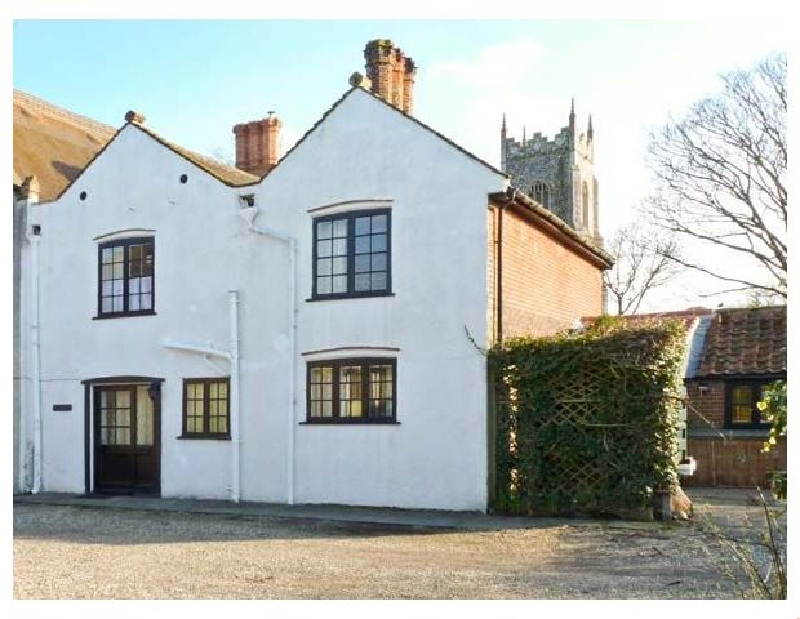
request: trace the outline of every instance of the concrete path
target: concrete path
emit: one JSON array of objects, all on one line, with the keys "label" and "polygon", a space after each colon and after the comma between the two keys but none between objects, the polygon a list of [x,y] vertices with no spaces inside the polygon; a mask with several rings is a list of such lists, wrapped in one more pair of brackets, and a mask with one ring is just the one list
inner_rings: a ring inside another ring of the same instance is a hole
[{"label": "concrete path", "polygon": [[[358,507],[331,505],[286,505],[243,501],[237,504],[229,501],[161,498],[141,496],[79,495],[55,493],[43,493],[35,495],[14,495],[14,504],[40,504],[66,506],[75,506],[223,515],[238,517],[265,517],[345,525],[353,525],[412,530],[448,530],[487,531],[539,528],[597,522],[588,519],[540,518],[493,516],[475,512]],[[644,526],[652,523],[635,523]]]}]

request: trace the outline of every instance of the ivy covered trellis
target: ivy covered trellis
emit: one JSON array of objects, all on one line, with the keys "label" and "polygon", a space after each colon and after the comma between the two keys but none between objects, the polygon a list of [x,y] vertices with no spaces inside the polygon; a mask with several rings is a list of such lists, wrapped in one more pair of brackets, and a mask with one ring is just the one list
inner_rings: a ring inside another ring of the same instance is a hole
[{"label": "ivy covered trellis", "polygon": [[488,352],[491,382],[493,387],[494,477],[491,490],[493,511],[501,513],[540,515],[615,514],[646,513],[652,505],[654,493],[673,492],[678,485],[676,440],[686,334],[682,322],[672,321],[629,327],[617,319],[604,318],[580,333],[567,333],[547,338],[524,338],[509,340]]}]

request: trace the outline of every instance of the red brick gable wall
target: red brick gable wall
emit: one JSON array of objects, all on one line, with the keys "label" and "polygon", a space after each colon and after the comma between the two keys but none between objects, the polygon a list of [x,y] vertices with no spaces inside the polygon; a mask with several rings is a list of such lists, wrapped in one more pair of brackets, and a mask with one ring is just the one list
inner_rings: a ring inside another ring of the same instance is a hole
[{"label": "red brick gable wall", "polygon": [[[572,326],[574,321],[582,316],[603,314],[603,292],[602,269],[578,254],[564,243],[541,230],[510,209],[505,209],[502,214],[502,327],[504,338],[525,335],[548,335]],[[490,208],[487,215],[488,258],[487,265],[487,286],[489,305],[489,334],[492,340],[497,338],[498,320],[496,302],[498,285],[496,274],[501,215],[498,208]]]}]

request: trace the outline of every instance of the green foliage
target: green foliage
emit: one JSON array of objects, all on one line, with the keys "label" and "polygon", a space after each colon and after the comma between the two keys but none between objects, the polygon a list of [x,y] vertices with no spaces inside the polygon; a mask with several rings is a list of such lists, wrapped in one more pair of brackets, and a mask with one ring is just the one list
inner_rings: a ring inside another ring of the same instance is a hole
[{"label": "green foliage", "polygon": [[565,333],[549,338],[522,338],[511,340],[489,350],[489,362],[494,389],[497,424],[495,510],[502,513],[525,514],[617,514],[650,508],[654,491],[670,491],[678,485],[676,438],[685,336],[682,323],[674,321],[630,327],[622,320],[604,317],[581,333]]},{"label": "green foliage", "polygon": [[787,401],[787,386],[785,380],[779,380],[770,384],[765,387],[762,400],[757,403],[757,407],[761,413],[762,419],[769,422],[771,425],[769,437],[762,450],[768,453],[777,442],[777,439],[786,435]]},{"label": "green foliage", "polygon": [[[768,438],[763,447],[762,452],[769,452],[777,443],[778,438],[786,436],[787,408],[787,384],[785,380],[778,380],[765,387],[762,400],[757,403],[757,407],[761,413],[762,418],[771,424]],[[773,473],[772,484],[773,493],[777,499],[786,500],[787,477],[785,472]]]}]

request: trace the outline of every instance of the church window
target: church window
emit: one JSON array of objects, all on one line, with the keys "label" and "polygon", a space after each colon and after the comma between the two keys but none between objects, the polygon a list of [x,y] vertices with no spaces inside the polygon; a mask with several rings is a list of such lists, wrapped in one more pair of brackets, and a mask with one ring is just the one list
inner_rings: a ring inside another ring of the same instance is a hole
[{"label": "church window", "polygon": [[547,184],[540,181],[538,181],[533,184],[532,189],[532,196],[534,200],[546,208],[549,208],[549,192]]},{"label": "church window", "polygon": [[589,224],[589,195],[587,183],[584,181],[582,184],[582,222],[581,222],[584,227],[588,228]]}]

